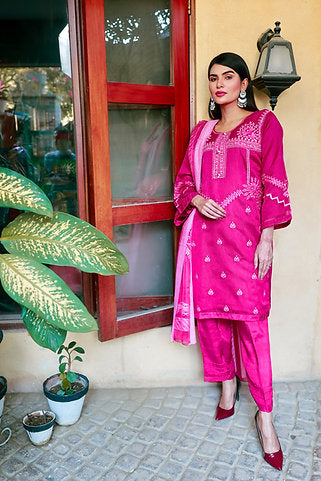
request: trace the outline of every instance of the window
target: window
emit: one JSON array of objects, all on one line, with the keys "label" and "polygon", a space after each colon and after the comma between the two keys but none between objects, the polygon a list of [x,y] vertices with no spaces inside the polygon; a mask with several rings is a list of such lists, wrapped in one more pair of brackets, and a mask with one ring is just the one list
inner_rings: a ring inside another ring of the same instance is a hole
[{"label": "window", "polygon": [[88,154],[87,171],[88,181],[87,200],[89,220],[108,235],[127,256],[131,271],[127,276],[98,277],[96,289],[97,310],[100,324],[100,339],[105,340],[171,323],[173,295],[173,279],[176,235],[172,221],[174,213],[172,183],[186,148],[189,132],[189,114],[188,21],[187,2],[182,0],[137,0],[133,2],[122,0],[86,0],[82,5],[86,93],[87,149]]},{"label": "window", "polygon": [[[34,0],[27,2],[14,0],[2,3],[0,15],[0,40],[1,50],[0,75],[0,165],[16,171],[26,176],[38,184],[45,192],[52,202],[54,209],[77,215],[78,211],[77,184],[77,162],[74,137],[73,94],[70,63],[67,0]],[[0,318],[3,323],[2,327],[16,327],[21,309],[0,287]],[[76,294],[82,297],[81,271],[71,268],[56,266],[52,268],[66,281]],[[12,209],[0,208],[0,230],[17,214]]]}]

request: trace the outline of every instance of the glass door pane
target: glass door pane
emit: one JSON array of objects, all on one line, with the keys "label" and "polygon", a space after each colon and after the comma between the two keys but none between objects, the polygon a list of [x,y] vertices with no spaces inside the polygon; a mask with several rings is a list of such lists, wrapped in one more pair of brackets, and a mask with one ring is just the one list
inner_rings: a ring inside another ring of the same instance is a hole
[{"label": "glass door pane", "polygon": [[[26,176],[38,184],[44,191],[52,202],[54,209],[76,215],[78,211],[76,165],[71,71],[70,64],[67,0],[31,0],[27,2],[13,0],[9,2],[3,2],[0,13],[0,44],[2,48],[0,68],[0,165],[16,171]],[[56,266],[52,267],[69,285],[78,295],[82,295],[81,274],[77,269]],[[20,312],[20,308],[0,289],[0,314]],[[0,208],[0,230],[17,214],[8,209]]]},{"label": "glass door pane", "polygon": [[105,33],[108,81],[116,82],[135,83],[158,85],[169,85],[170,81],[170,0],[138,0],[134,1],[122,0],[105,0]]},{"label": "glass door pane", "polygon": [[173,238],[171,221],[156,222],[118,226],[114,227],[114,241],[117,246],[127,257],[130,268],[129,274],[121,276],[116,276],[116,292],[118,320],[130,316],[158,310],[171,306],[173,301],[173,256],[172,252]]},{"label": "glass door pane", "polygon": [[170,123],[170,108],[154,108],[150,106],[121,105],[109,104],[109,126],[111,173],[112,205],[118,205],[142,202],[162,201],[172,199],[172,181]]}]

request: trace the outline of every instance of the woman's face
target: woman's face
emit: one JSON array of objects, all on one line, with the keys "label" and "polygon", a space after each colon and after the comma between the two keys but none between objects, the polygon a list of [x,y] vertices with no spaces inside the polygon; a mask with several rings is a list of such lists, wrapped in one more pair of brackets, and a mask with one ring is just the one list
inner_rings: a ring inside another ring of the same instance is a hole
[{"label": "woman's face", "polygon": [[214,64],[210,70],[209,81],[209,89],[212,97],[215,103],[222,105],[237,102],[238,97],[241,90],[246,90],[248,83],[248,79],[241,80],[239,76],[232,68],[222,65],[218,64]]}]

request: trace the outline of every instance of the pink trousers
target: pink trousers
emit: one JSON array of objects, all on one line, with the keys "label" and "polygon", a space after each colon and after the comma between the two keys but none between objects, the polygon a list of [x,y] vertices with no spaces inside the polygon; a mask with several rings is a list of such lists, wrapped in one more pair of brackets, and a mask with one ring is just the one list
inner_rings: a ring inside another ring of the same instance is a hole
[{"label": "pink trousers", "polygon": [[272,374],[268,325],[268,320],[260,321],[239,321],[224,319],[202,319],[197,321],[200,344],[203,357],[204,371],[204,382],[218,382],[231,379],[237,374],[243,381],[245,377],[242,373],[242,366],[245,371],[250,391],[259,409],[265,412],[271,412],[273,408]]}]

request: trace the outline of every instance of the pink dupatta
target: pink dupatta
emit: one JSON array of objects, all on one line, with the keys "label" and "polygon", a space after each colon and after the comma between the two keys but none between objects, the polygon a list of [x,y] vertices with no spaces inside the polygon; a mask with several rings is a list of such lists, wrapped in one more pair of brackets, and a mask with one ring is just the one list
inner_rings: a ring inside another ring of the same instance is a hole
[{"label": "pink dupatta", "polygon": [[[171,342],[175,341],[180,342],[185,345],[196,344],[195,322],[193,298],[192,269],[192,260],[191,239],[193,223],[196,209],[194,207],[183,225],[181,233],[178,251],[176,273],[175,284],[174,307],[174,312],[171,336]],[[200,192],[201,182],[201,173],[203,149],[206,141],[218,120],[211,120],[205,124],[196,143],[194,151],[190,160],[194,183],[197,191]]]}]

